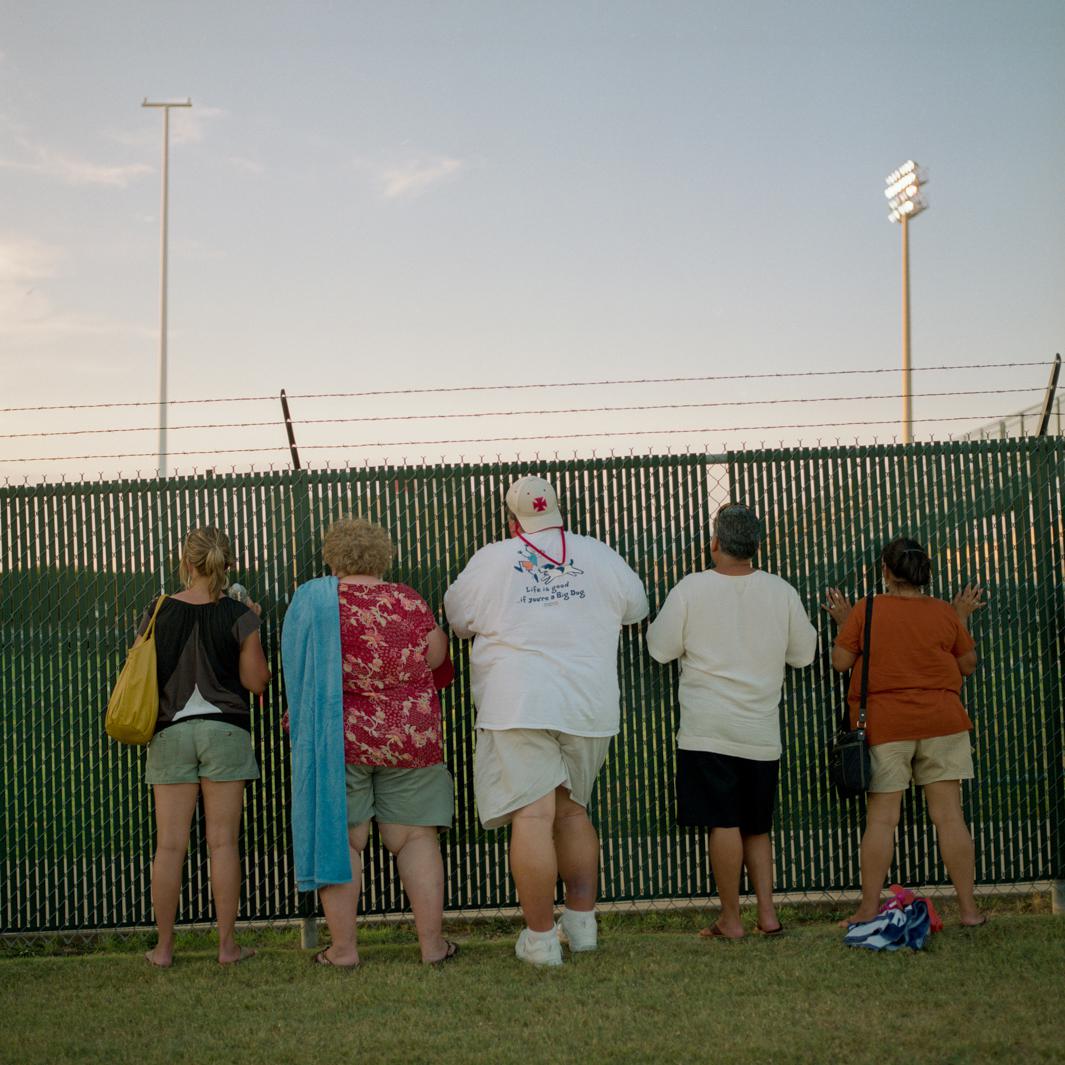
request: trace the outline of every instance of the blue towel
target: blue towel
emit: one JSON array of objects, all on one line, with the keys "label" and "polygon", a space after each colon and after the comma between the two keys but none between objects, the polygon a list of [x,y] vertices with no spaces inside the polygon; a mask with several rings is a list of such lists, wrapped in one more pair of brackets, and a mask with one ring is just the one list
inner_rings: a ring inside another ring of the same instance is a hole
[{"label": "blue towel", "polygon": [[296,879],[300,891],[310,891],[332,884],[351,883],[352,871],[348,846],[343,724],[342,665],[337,578],[327,577],[310,580],[296,591],[285,617],[282,635],[282,659],[288,705],[292,760],[292,823]]},{"label": "blue towel", "polygon": [[924,947],[931,933],[931,922],[928,907],[923,899],[918,898],[904,907],[884,910],[869,922],[850,924],[843,941],[846,945],[865,949],[894,951],[904,948],[918,950]]}]

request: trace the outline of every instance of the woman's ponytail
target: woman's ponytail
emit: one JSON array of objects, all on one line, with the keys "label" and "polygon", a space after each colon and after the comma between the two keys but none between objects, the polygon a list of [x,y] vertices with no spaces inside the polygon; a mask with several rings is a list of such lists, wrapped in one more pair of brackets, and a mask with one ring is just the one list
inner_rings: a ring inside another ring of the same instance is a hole
[{"label": "woman's ponytail", "polygon": [[234,561],[229,541],[225,534],[213,527],[201,527],[189,534],[183,549],[179,572],[182,582],[189,588],[193,579],[193,571],[208,579],[209,593],[216,599],[228,585],[228,570]]}]

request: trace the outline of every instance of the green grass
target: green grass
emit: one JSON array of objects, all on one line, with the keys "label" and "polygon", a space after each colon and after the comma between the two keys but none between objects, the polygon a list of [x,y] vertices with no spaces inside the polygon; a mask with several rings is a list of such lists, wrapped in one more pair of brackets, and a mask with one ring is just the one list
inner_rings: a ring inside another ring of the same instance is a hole
[{"label": "green grass", "polygon": [[1065,920],[1048,914],[1046,900],[999,900],[988,927],[965,931],[952,922],[922,953],[875,954],[843,948],[830,911],[784,910],[789,935],[779,941],[752,937],[740,943],[704,942],[694,935],[708,915],[692,911],[603,917],[600,952],[571,959],[560,971],[534,970],[513,959],[513,923],[503,919],[448,926],[464,943],[458,960],[439,970],[421,968],[409,925],[366,927],[360,932],[364,969],[353,974],[313,968],[291,930],[244,934],[261,952],[255,959],[229,970],[215,965],[213,938],[200,932],[181,935],[176,967],[166,972],[149,969],[140,956],[150,938],[97,939],[88,948],[7,948],[0,962],[1,1061],[31,1065],[48,1062],[173,1063],[386,1062],[500,1065],[546,1063],[791,1063],[1063,1061],[1060,1015]]}]

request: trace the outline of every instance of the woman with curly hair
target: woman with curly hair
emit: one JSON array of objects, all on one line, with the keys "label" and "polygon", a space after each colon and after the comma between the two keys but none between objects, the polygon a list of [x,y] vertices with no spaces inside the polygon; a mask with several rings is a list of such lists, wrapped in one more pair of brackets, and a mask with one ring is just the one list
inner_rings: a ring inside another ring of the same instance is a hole
[{"label": "woman with curly hair", "polygon": [[[909,538],[896,538],[884,548],[881,561],[885,594],[876,596],[871,627],[867,708],[867,733],[872,769],[861,855],[862,901],[846,924],[872,921],[879,909],[881,892],[894,855],[894,833],[899,820],[902,797],[911,782],[923,788],[929,814],[936,827],[940,852],[957,894],[961,923],[969,927],[985,923],[974,899],[974,848],[961,805],[961,781],[974,777],[969,735],[972,725],[959,696],[964,678],[976,671],[977,654],[966,624],[970,615],[984,604],[981,588],[969,585],[949,603],[924,593],[931,578],[931,559],[921,544]],[[837,588],[829,588],[825,608],[840,626],[832,653],[832,667],[841,673],[851,668],[865,651],[865,599],[852,606]],[[857,726],[861,669],[853,669],[848,697],[852,728]]]},{"label": "woman with curly hair", "polygon": [[440,708],[433,671],[449,671],[448,641],[425,600],[408,586],[383,579],[394,555],[390,537],[382,527],[357,516],[336,521],[325,533],[322,556],[334,575],[306,582],[295,594],[284,622],[282,647],[292,745],[294,850],[300,890],[318,890],[333,942],[314,957],[318,964],[352,969],[359,964],[356,919],[363,853],[374,818],[385,846],[395,857],[399,875],[413,910],[423,963],[434,964],[454,958],[459,947],[441,936],[444,876],[437,832],[449,829],[453,813],[453,783],[442,756]]}]

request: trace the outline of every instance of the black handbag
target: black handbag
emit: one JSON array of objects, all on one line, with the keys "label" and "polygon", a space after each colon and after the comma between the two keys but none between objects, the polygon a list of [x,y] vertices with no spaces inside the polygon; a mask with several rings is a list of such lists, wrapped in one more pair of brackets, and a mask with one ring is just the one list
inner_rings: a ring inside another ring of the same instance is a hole
[{"label": "black handbag", "polygon": [[856,729],[849,728],[849,706],[845,698],[837,732],[830,742],[829,753],[829,777],[840,799],[853,798],[863,794],[868,790],[871,774],[871,759],[866,737],[866,723],[869,663],[874,594],[869,594],[866,603],[864,642],[862,657],[859,715]]}]

